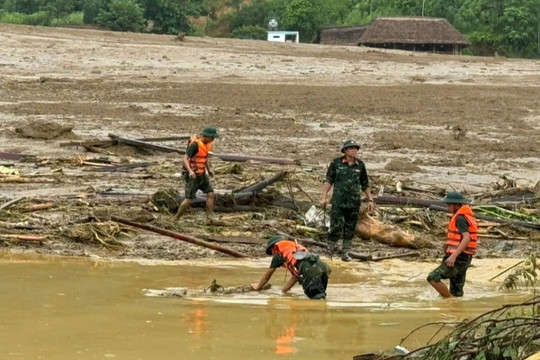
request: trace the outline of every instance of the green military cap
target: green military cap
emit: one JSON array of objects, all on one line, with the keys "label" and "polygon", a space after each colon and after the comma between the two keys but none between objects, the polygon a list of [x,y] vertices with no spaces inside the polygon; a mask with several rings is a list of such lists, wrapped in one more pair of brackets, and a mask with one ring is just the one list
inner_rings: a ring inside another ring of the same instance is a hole
[{"label": "green military cap", "polygon": [[272,247],[277,243],[283,240],[287,239],[287,237],[279,235],[275,236],[274,236],[269,239],[267,244],[266,253],[267,255],[271,255],[272,253]]},{"label": "green military cap", "polygon": [[443,200],[443,202],[450,204],[467,204],[468,200],[459,192],[455,191],[450,191],[452,192],[448,192]]},{"label": "green military cap", "polygon": [[351,147],[355,147],[358,149],[360,149],[360,145],[354,140],[346,140],[343,144],[341,150],[342,153],[344,153],[344,150]]},{"label": "green military cap", "polygon": [[211,126],[207,127],[205,127],[201,133],[202,136],[210,137],[212,138],[216,138],[218,137],[218,133],[216,128]]}]

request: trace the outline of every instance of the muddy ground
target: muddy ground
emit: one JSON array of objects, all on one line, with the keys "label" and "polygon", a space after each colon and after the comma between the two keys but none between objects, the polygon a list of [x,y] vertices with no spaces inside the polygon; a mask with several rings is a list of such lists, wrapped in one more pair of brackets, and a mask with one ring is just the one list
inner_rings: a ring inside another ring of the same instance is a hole
[{"label": "muddy ground", "polygon": [[[27,183],[0,182],[0,204],[24,196],[24,200],[0,212],[0,228],[4,234],[47,235],[45,242],[29,242],[3,238],[3,244],[11,251],[32,251],[49,254],[178,259],[217,255],[212,251],[106,221],[109,214],[116,214],[204,238],[264,239],[278,231],[301,237],[325,238],[321,233],[305,233],[301,212],[267,205],[262,211],[218,215],[218,224],[206,224],[201,209],[194,209],[179,223],[169,215],[156,211],[149,198],[158,190],[173,187],[183,192],[179,155],[135,149],[124,145],[105,148],[103,153],[94,153],[77,146],[64,146],[68,141],[107,140],[110,133],[132,138],[195,134],[206,125],[218,126],[220,134],[214,152],[293,158],[302,164],[287,167],[245,163],[233,169],[230,162],[214,161],[218,174],[212,183],[219,192],[240,188],[286,169],[291,182],[299,185],[304,192],[292,187],[297,202],[318,202],[327,163],[338,154],[341,141],[352,138],[362,143],[361,158],[366,162],[374,192],[394,193],[398,181],[406,186],[401,195],[437,199],[444,190],[457,189],[480,202],[487,201],[495,187],[510,187],[509,191],[538,191],[540,176],[540,61],[425,54],[363,48],[189,37],[183,42],[175,41],[173,36],[165,36],[68,29],[0,25],[0,99],[1,151],[26,155],[21,160],[0,159],[1,163],[16,168]],[[538,232],[505,226],[486,229],[479,256],[520,256],[539,247]],[[431,242],[432,248],[420,250],[423,257],[439,256],[447,215],[419,211],[422,221],[403,222],[399,227]],[[356,239],[356,251],[382,257],[409,250]],[[148,167],[119,172],[101,172],[86,163],[105,161],[117,164],[148,162]],[[224,244],[253,256],[262,255],[263,245]],[[290,192],[285,181],[268,188],[270,194],[288,196]],[[24,212],[28,205],[53,202],[52,209]],[[379,206],[377,216],[384,221],[397,210]],[[524,205],[525,212],[538,215],[538,201]],[[185,141],[163,142],[166,146],[185,148]]]}]

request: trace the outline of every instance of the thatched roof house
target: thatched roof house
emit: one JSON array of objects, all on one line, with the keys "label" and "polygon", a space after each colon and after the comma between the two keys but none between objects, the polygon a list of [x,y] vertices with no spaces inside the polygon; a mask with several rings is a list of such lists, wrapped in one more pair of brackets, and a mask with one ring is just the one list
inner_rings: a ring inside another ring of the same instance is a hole
[{"label": "thatched roof house", "polygon": [[341,26],[339,27],[329,27],[320,29],[314,42],[322,44],[341,45],[346,45],[357,46],[361,37],[367,28],[369,26]]},{"label": "thatched roof house", "polygon": [[407,50],[439,52],[460,54],[462,49],[469,44],[465,37],[445,19],[440,18],[418,17],[386,17],[376,19],[368,28],[359,40],[359,44],[367,46]]}]

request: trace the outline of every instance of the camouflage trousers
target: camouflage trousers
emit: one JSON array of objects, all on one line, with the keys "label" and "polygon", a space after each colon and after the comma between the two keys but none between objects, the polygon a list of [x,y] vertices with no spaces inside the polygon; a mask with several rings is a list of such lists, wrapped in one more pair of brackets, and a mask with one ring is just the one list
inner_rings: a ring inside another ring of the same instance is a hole
[{"label": "camouflage trousers", "polygon": [[351,208],[346,208],[337,206],[333,206],[330,215],[331,218],[330,229],[328,237],[328,241],[329,245],[336,245],[338,240],[342,237],[343,243],[342,249],[346,251],[350,250],[359,216],[359,207]]},{"label": "camouflage trousers", "polygon": [[427,276],[427,281],[433,280],[440,283],[442,279],[450,279],[450,293],[455,297],[459,297],[463,296],[463,290],[465,283],[467,270],[471,263],[472,256],[464,254],[460,254],[456,259],[454,266],[450,267],[446,265],[445,260],[451,255],[446,254],[443,259],[442,263]]}]

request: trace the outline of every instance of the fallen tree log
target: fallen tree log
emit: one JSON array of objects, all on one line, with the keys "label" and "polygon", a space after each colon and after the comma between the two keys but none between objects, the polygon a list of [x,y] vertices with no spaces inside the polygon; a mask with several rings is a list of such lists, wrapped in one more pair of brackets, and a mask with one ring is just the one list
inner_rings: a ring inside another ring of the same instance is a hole
[{"label": "fallen tree log", "polygon": [[382,223],[365,213],[361,213],[356,228],[356,234],[363,239],[371,239],[391,246],[404,247],[416,249],[434,247],[429,241],[414,236],[414,235],[407,233],[392,225]]},{"label": "fallen tree log", "polygon": [[27,206],[23,208],[22,209],[23,212],[29,212],[45,210],[52,208],[54,205],[54,203],[50,202],[46,203],[38,204]]},{"label": "fallen tree log", "polygon": [[232,191],[233,194],[238,193],[252,193],[260,191],[278,181],[283,179],[283,178],[286,173],[287,172],[280,172],[269,178],[248,186],[247,187],[235,190]]},{"label": "fallen tree log", "polygon": [[220,154],[210,153],[211,155],[216,157],[222,160],[222,161],[243,162],[251,161],[270,164],[289,165],[300,165],[299,161],[292,159],[284,158],[280,158],[264,157],[244,155],[234,154]]},{"label": "fallen tree log", "polygon": [[46,236],[29,235],[11,234],[0,234],[0,239],[4,239],[22,241],[42,241],[46,240]]},{"label": "fallen tree log", "polygon": [[122,143],[136,147],[160,151],[164,152],[173,153],[186,154],[185,150],[175,148],[166,146],[153,144],[148,142],[132,139],[125,138],[112,134],[107,135],[114,140],[119,141],[117,142]]},{"label": "fallen tree log", "polygon": [[145,168],[151,165],[147,162],[138,162],[140,163],[135,163],[118,165],[106,166],[94,169],[92,169],[92,171],[105,172],[120,172],[138,168]]},{"label": "fallen tree log", "polygon": [[242,258],[249,257],[245,254],[241,253],[234,250],[222,247],[218,245],[207,242],[203,240],[192,237],[174,232],[169,230],[157,227],[152,225],[139,223],[123,218],[112,215],[111,220],[128,225],[174,238],[178,240],[184,241],[193,244],[201,246],[226,254],[238,258]]},{"label": "fallen tree log", "polygon": [[0,183],[56,183],[57,181],[58,180],[47,178],[31,178],[16,176],[8,175],[6,176],[0,176]]},{"label": "fallen tree log", "polygon": [[425,207],[429,207],[433,205],[440,206],[444,206],[446,210],[445,203],[439,200],[435,200],[423,199],[407,197],[399,197],[383,195],[383,196],[374,197],[374,201],[376,204],[393,205],[405,205],[403,206],[412,205]]}]

